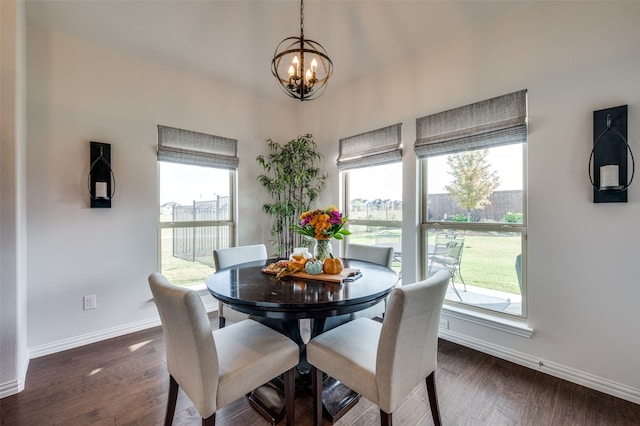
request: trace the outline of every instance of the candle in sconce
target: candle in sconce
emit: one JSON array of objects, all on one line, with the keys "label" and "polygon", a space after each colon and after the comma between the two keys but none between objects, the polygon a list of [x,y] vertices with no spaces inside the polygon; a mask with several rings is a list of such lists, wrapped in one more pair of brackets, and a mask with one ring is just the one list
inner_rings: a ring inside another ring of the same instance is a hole
[{"label": "candle in sconce", "polygon": [[95,197],[98,198],[104,199],[108,198],[107,195],[107,182],[96,182],[95,185]]},{"label": "candle in sconce", "polygon": [[606,165],[600,167],[600,189],[604,189],[611,188],[619,186],[619,165]]}]

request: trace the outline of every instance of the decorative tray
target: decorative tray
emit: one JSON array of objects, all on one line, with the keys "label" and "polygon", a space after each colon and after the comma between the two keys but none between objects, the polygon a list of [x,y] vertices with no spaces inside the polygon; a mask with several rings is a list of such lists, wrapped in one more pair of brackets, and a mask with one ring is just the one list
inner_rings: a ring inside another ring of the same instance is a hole
[{"label": "decorative tray", "polygon": [[[362,276],[362,274],[359,269],[353,268],[345,268],[338,274],[310,274],[304,271],[294,272],[281,277],[282,278],[296,278],[308,280],[322,281],[339,283],[355,281]],[[262,273],[274,275],[278,274],[279,270],[273,267],[274,263],[262,269]]]}]

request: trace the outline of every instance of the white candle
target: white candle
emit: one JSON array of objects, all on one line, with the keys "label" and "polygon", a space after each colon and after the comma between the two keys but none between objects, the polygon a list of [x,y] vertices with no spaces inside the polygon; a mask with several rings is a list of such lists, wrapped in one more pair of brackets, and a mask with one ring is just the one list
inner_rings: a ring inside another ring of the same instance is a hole
[{"label": "white candle", "polygon": [[96,182],[95,193],[95,197],[98,198],[107,198],[107,182]]},{"label": "white candle", "polygon": [[619,186],[619,165],[606,165],[600,167],[600,189],[615,187]]}]

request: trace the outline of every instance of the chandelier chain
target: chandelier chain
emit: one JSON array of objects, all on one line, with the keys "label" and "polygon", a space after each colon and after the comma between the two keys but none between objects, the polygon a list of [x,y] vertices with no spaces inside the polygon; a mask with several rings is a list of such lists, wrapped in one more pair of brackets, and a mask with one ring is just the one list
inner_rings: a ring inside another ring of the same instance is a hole
[{"label": "chandelier chain", "polygon": [[304,38],[304,7],[303,0],[301,0],[300,17],[300,27],[301,37]]},{"label": "chandelier chain", "polygon": [[327,82],[332,74],[333,64],[323,46],[318,42],[304,39],[304,1],[300,0],[300,37],[287,37],[278,44],[272,60],[272,74],[278,81],[282,90],[289,96],[303,101],[315,99],[323,93],[326,88]]}]

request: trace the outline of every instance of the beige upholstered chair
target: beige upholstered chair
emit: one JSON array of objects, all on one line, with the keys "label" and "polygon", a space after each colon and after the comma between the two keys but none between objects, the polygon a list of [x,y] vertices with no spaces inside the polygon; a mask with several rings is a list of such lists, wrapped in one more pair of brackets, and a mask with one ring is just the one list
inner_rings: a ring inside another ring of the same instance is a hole
[{"label": "beige upholstered chair", "polygon": [[348,258],[367,261],[385,266],[391,269],[392,265],[394,252],[394,248],[390,246],[380,246],[360,244],[351,243],[346,245],[345,257]]},{"label": "beige upholstered chair", "polygon": [[246,320],[212,333],[210,322],[199,295],[194,291],[172,285],[159,272],[149,275],[149,284],[160,315],[165,339],[167,368],[170,375],[169,395],[165,421],[165,425],[171,425],[173,419],[179,387],[186,393],[203,419],[203,425],[214,425],[216,411],[283,373],[285,385],[285,406],[287,423],[292,426],[294,419],[295,366],[299,363],[299,346],[283,335],[253,320]]},{"label": "beige upholstered chair", "polygon": [[319,425],[322,421],[322,407],[321,400],[323,372],[336,379],[379,406],[382,425],[391,425],[392,414],[415,387],[425,378],[434,424],[441,425],[435,385],[439,319],[450,275],[447,271],[439,271],[427,280],[396,288],[392,291],[383,323],[365,318],[356,319],[319,335],[310,341],[306,348],[307,360],[312,366],[312,380],[314,403],[314,424]]},{"label": "beige upholstered chair", "polygon": [[[380,246],[350,243],[346,245],[345,256],[347,258],[361,260],[379,264],[391,268],[394,254],[394,248],[390,246]],[[386,307],[387,299],[365,310],[357,312],[351,315],[352,319],[363,317],[371,318],[378,317],[383,317]]]},{"label": "beige upholstered chair", "polygon": [[[265,260],[268,258],[266,246],[263,244],[249,245],[213,250],[215,269],[217,270],[233,266],[238,264],[252,261]],[[235,323],[249,318],[249,315],[237,311],[219,301],[218,304],[219,328],[225,327],[227,319]]]}]

